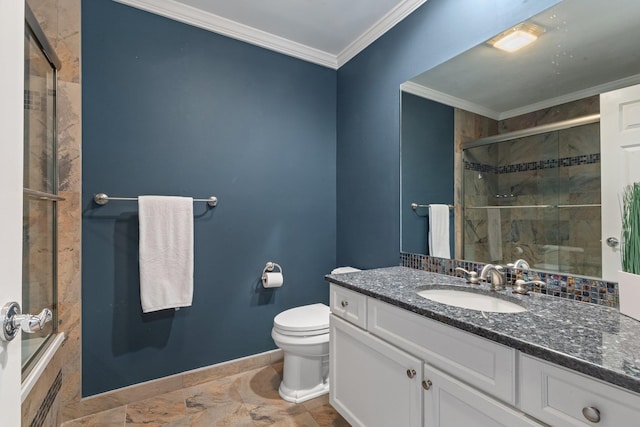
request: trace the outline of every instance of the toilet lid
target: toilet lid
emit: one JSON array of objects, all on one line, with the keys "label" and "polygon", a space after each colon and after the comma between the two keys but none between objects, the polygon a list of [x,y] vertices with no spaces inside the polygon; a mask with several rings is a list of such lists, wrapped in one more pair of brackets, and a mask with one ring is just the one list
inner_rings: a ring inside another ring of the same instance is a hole
[{"label": "toilet lid", "polygon": [[307,332],[316,331],[320,333],[328,332],[330,312],[329,307],[323,304],[319,303],[293,308],[285,311],[277,315],[274,319],[274,327],[280,331],[285,332]]}]

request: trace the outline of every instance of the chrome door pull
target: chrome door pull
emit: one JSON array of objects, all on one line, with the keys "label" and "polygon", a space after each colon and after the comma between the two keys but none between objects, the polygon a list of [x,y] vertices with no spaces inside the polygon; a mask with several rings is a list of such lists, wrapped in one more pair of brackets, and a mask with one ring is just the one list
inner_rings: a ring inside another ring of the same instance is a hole
[{"label": "chrome door pull", "polygon": [[0,332],[0,340],[5,341],[10,341],[16,336],[19,329],[27,333],[33,333],[42,330],[47,322],[51,321],[53,316],[51,310],[47,308],[43,309],[38,315],[25,314],[21,314],[20,305],[16,302],[11,302],[4,305],[0,311],[0,321],[2,325]]},{"label": "chrome door pull", "polygon": [[606,244],[610,247],[614,248],[618,246],[619,245],[619,241],[617,238],[613,237],[610,237],[606,239]]}]

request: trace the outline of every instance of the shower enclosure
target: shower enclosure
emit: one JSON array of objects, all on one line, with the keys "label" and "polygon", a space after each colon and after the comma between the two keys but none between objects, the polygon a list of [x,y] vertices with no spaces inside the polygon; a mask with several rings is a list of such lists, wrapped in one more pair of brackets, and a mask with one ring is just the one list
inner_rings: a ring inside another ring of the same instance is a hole
[{"label": "shower enclosure", "polygon": [[601,277],[600,142],[599,116],[595,115],[491,137],[464,144],[464,175],[463,192],[464,214],[464,259],[503,264],[522,258],[534,269]]},{"label": "shower enclosure", "polygon": [[43,33],[31,11],[26,7],[24,69],[25,86],[24,93],[24,141],[23,254],[22,313],[37,313],[45,307],[51,307],[53,314],[53,321],[47,323],[42,330],[30,334],[22,333],[22,358],[23,376],[26,375],[51,336],[56,332],[57,318],[56,278],[57,274],[56,202],[62,200],[57,194],[58,185],[57,180],[56,119],[56,73],[60,63]]}]

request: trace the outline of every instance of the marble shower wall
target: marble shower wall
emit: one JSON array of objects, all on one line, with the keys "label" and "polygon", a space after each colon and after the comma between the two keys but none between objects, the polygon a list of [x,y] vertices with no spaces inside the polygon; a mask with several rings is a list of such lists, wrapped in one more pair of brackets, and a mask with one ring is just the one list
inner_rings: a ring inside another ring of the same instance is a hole
[{"label": "marble shower wall", "polygon": [[22,405],[22,425],[47,426],[58,426],[63,421],[65,408],[79,404],[81,396],[80,322],[81,304],[80,284],[81,192],[81,87],[80,50],[81,0],[28,0],[27,3],[34,13],[44,32],[62,62],[62,67],[58,75],[57,98],[57,121],[59,194],[66,199],[58,203],[58,293],[57,297],[58,315],[58,330],[65,333],[66,339]]},{"label": "marble shower wall", "polygon": [[[543,270],[562,271],[597,277],[601,276],[600,231],[600,150],[599,123],[572,128],[466,150],[464,162],[464,253],[461,258],[500,263],[507,263],[519,258],[526,258],[531,265]],[[503,133],[595,113],[598,109],[598,97],[585,99],[498,122],[498,129]],[[511,208],[514,206],[532,206],[525,208]],[[555,207],[535,207],[548,204]],[[498,208],[487,209],[486,205]]]},{"label": "marble shower wall", "polygon": [[[463,188],[472,188],[470,187],[462,187],[466,184],[465,179],[462,144],[496,134],[498,130],[498,124],[496,121],[480,115],[456,108],[454,111],[454,191],[455,253],[455,258],[462,259],[464,256],[464,243],[468,238],[462,234],[465,227],[465,213],[463,208],[465,201],[464,199]],[[481,195],[488,190],[476,189],[476,194]]]}]

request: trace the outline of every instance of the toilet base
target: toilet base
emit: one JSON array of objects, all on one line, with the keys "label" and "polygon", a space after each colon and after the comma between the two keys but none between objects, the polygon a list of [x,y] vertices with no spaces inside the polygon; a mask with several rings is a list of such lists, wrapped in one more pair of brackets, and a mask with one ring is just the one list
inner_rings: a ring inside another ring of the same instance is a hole
[{"label": "toilet base", "polygon": [[285,400],[294,403],[301,403],[308,400],[321,396],[329,392],[329,385],[328,380],[326,383],[318,384],[317,386],[307,390],[295,390],[288,388],[282,381],[279,388],[279,395]]}]

